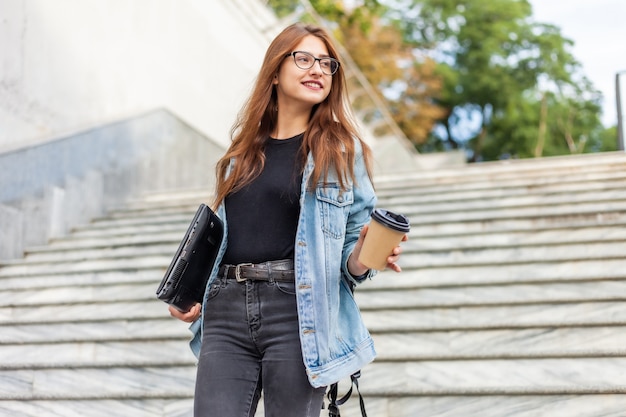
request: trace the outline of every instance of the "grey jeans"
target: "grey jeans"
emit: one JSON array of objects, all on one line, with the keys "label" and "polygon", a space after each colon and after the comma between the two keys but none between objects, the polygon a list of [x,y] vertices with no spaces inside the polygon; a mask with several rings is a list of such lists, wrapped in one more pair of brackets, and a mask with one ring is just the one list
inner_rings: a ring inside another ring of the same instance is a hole
[{"label": "grey jeans", "polygon": [[205,308],[202,345],[198,364],[194,402],[194,417],[253,417],[262,391],[266,417],[320,417],[325,388],[313,388],[308,381],[303,362],[300,344],[294,283],[258,281],[239,282],[218,277],[209,290],[209,300]]}]

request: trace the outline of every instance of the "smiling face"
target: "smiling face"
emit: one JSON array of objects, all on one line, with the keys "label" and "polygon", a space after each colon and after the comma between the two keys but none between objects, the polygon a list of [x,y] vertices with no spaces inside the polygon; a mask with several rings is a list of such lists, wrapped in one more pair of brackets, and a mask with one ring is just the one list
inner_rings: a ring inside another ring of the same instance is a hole
[{"label": "smiling face", "polygon": [[[323,74],[318,60],[310,69],[303,70],[296,66],[293,56],[288,56],[284,60],[273,82],[276,88],[278,107],[280,109],[290,108],[294,110],[299,109],[310,111],[313,106],[324,101],[330,92],[332,83],[332,76]],[[293,50],[307,52],[318,58],[330,56],[328,50],[324,42],[316,36],[310,35],[304,38]]]}]

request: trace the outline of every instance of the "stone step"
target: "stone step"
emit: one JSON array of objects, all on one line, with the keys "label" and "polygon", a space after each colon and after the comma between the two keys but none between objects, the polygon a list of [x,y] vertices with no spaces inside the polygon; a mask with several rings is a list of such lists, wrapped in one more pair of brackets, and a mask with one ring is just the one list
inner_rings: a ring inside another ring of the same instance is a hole
[{"label": "stone step", "polygon": [[[403,269],[403,273],[397,276],[385,274],[385,279],[390,288],[413,288],[467,285],[484,285],[547,282],[562,282],[615,279],[626,279],[626,257],[606,257],[587,260],[573,259],[567,262],[536,260],[522,266],[514,262],[500,263],[495,259],[492,264],[479,263],[475,264],[440,265],[420,266],[420,261],[409,254],[399,262]],[[119,272],[126,273],[132,281],[138,272],[142,280],[154,273],[152,279],[157,285],[163,276],[171,260],[171,255],[87,261],[70,264],[42,264],[28,265],[24,264],[0,268],[0,280],[9,279],[13,282],[24,278],[23,289],[26,284],[39,285],[42,277],[58,276],[59,281],[66,275],[75,276],[86,281],[95,280],[100,276],[119,277]],[[384,278],[378,277],[376,281]]]},{"label": "stone step", "polygon": [[421,235],[413,230],[409,235],[409,242],[403,243],[403,247],[415,247],[422,250],[460,250],[468,248],[513,247],[521,248],[531,246],[564,243],[594,243],[600,240],[604,242],[618,242],[626,239],[626,224],[614,223],[610,225],[603,224],[599,225],[591,224],[574,228],[566,227],[540,228],[533,230],[490,231],[479,233],[452,235]]},{"label": "stone step", "polygon": [[14,326],[5,325],[0,330],[0,345],[27,344],[98,342],[156,340],[163,340],[167,339],[186,340],[190,339],[191,335],[184,323],[178,321],[170,317],[166,307],[164,305],[162,318],[153,319],[140,319],[98,320],[92,317],[89,321],[83,321],[48,323],[18,324]]},{"label": "stone step", "polygon": [[[444,190],[436,190],[431,197],[420,191],[408,194],[404,189],[402,193],[393,192],[394,197],[380,196],[379,205],[409,205],[418,204],[428,212],[441,210],[452,211],[457,208],[451,203],[458,202],[462,205],[462,210],[477,209],[484,207],[492,209],[495,199],[498,207],[514,207],[534,205],[546,205],[574,201],[606,201],[614,198],[623,200],[625,195],[624,188],[625,180],[620,183],[597,182],[595,186],[586,184],[576,189],[564,187],[561,183],[556,183],[562,191],[556,192],[558,188],[550,189],[540,193],[523,189],[514,190],[489,188],[488,190],[457,192],[452,193],[453,199]],[[152,218],[156,221],[168,215],[181,216],[179,215],[192,216],[197,204],[181,206],[178,202],[173,202],[169,205],[164,207],[144,207],[136,209],[120,210],[110,213],[107,218],[95,220],[96,227],[104,223],[119,220],[126,225],[134,219],[143,220]]]},{"label": "stone step", "polygon": [[[556,259],[566,260],[571,258],[588,259],[600,257],[618,257],[624,254],[623,243],[626,239],[626,228],[610,230],[611,238],[605,236],[602,243],[594,243],[599,237],[590,231],[585,235],[578,233],[581,241],[573,244],[565,233],[551,233],[552,242],[548,239],[543,242],[533,235],[534,242],[523,245],[511,243],[505,246],[488,246],[489,239],[472,241],[479,247],[470,247],[471,241],[463,240],[466,248],[454,241],[439,243],[443,239],[411,239],[404,244],[404,257],[407,264],[416,265],[420,267],[444,264],[453,265],[460,263],[468,264],[489,263],[496,257],[502,262],[549,261]],[[4,266],[34,265],[44,263],[48,264],[85,261],[144,257],[149,256],[173,256],[180,242],[181,235],[176,235],[175,239],[156,241],[150,244],[107,245],[105,241],[101,241],[101,247],[92,248],[79,245],[72,248],[67,245],[63,248],[56,248],[52,244],[47,250],[31,252],[23,259],[5,262]]]},{"label": "stone step", "polygon": [[5,262],[4,266],[25,264],[26,265],[63,263],[96,260],[131,258],[137,258],[149,256],[161,256],[174,255],[182,237],[180,233],[176,238],[166,241],[162,239],[160,242],[116,246],[112,245],[106,245],[106,242],[101,242],[104,246],[96,248],[80,247],[64,249],[59,249],[52,246],[46,251],[33,252],[29,253],[26,257],[20,260]]},{"label": "stone step", "polygon": [[[444,315],[449,315],[458,308],[473,307],[534,306],[548,303],[557,305],[596,302],[607,302],[620,303],[626,300],[626,281],[601,281],[535,284],[502,286],[490,286],[486,285],[412,289],[408,288],[386,289],[384,282],[378,285],[378,289],[373,287],[378,277],[371,282],[361,285],[356,292],[356,299],[362,311],[411,310],[432,311],[429,309],[443,309]],[[143,285],[134,285],[126,284],[120,287],[114,287],[107,291],[118,298],[106,297],[107,289],[90,291],[93,295],[85,299],[75,299],[71,297],[82,289],[60,291],[63,296],[58,299],[51,299],[43,305],[38,299],[29,304],[22,295],[19,303],[5,301],[5,306],[0,307],[0,324],[25,324],[75,321],[130,320],[163,318],[167,314],[166,305],[155,298],[157,282],[150,282]],[[120,297],[121,288],[133,288],[132,293]],[[42,290],[54,292],[56,288]],[[101,295],[96,301],[91,298]],[[43,297],[36,294],[35,298]]]},{"label": "stone step", "polygon": [[[623,326],[626,322],[626,309],[624,302],[606,301],[583,301],[552,303],[532,303],[504,305],[492,299],[490,304],[481,304],[473,306],[454,306],[430,308],[417,308],[404,305],[385,308],[362,305],[362,315],[370,330],[375,333],[451,331],[466,331],[492,329],[522,329],[546,327],[574,327]],[[43,342],[58,343],[66,341],[126,340],[146,322],[159,331],[150,333],[149,329],[142,329],[143,333],[136,337],[164,337],[173,333],[178,337],[189,337],[183,329],[174,327],[181,324],[170,318],[164,303],[149,297],[147,301],[126,303],[120,302],[83,305],[77,304],[67,308],[63,303],[60,307],[51,306],[39,307],[28,314],[25,307],[0,309],[1,323],[6,326],[0,337],[0,343],[39,343]],[[101,329],[97,335],[93,335],[93,328]],[[170,328],[169,333],[161,331],[165,327]],[[13,322],[14,315],[20,318]]]},{"label": "stone step", "polygon": [[370,281],[359,285],[355,292],[355,299],[362,310],[413,309],[424,309],[446,307],[540,304],[551,303],[558,304],[591,301],[621,302],[626,301],[626,280],[556,282],[520,283],[505,285],[468,285],[416,288],[409,286],[403,286],[402,277],[391,286],[387,278],[381,274]]},{"label": "stone step", "polygon": [[[29,247],[25,255],[25,260],[31,260],[38,256],[52,254],[64,251],[71,251],[114,248],[153,245],[179,243],[184,234],[185,229],[173,231],[156,231],[148,234],[138,233],[130,233],[126,235],[102,237],[98,238],[90,237],[80,237],[72,235],[60,240],[56,240],[45,246],[37,246]],[[20,262],[18,260],[12,262]]]},{"label": "stone step", "polygon": [[[503,190],[510,191],[523,190],[531,194],[536,193],[543,193],[549,190],[553,190],[559,193],[568,190],[584,190],[588,184],[591,189],[599,183],[604,183],[604,187],[610,187],[613,182],[624,181],[626,166],[622,166],[617,169],[609,170],[602,168],[583,173],[573,171],[565,175],[561,174],[552,176],[544,172],[534,172],[530,175],[516,172],[509,175],[500,175],[491,173],[481,176],[476,174],[472,167],[450,172],[448,176],[441,175],[430,180],[427,176],[414,176],[408,175],[401,178],[389,178],[375,179],[378,198],[386,198],[395,196],[412,194],[429,196],[435,194],[442,193],[449,196],[457,192],[462,193],[495,190]],[[407,194],[407,190],[414,191]]]},{"label": "stone step", "polygon": [[93,273],[123,271],[130,273],[137,271],[148,269],[162,269],[161,276],[164,274],[172,258],[173,250],[170,254],[142,256],[138,257],[131,257],[115,259],[95,260],[84,261],[69,263],[49,263],[29,265],[24,263],[13,265],[10,264],[0,268],[0,279],[7,277],[42,275],[56,275],[60,274]]},{"label": "stone step", "polygon": [[[425,250],[449,250],[467,248],[506,247],[523,247],[541,244],[594,242],[600,238],[606,242],[626,240],[626,223],[622,224],[614,222],[610,225],[604,224],[600,225],[594,224],[572,228],[565,227],[541,228],[534,230],[500,231],[489,231],[482,233],[451,235],[426,235],[418,233],[415,229],[416,225],[409,234],[410,240],[404,246],[413,247]],[[54,258],[57,252],[64,251],[74,251],[155,245],[166,243],[171,244],[178,244],[184,234],[184,230],[169,231],[161,232],[157,230],[150,233],[143,233],[136,231],[122,236],[81,237],[72,235],[62,240],[55,241],[48,245],[29,248],[25,259],[5,262],[5,264],[14,264],[37,259]]]},{"label": "stone step", "polygon": [[[547,297],[511,300],[505,296],[472,300],[473,304],[459,300],[455,302],[448,301],[439,305],[428,299],[412,297],[422,291],[408,291],[396,305],[367,304],[367,294],[358,294],[357,298],[364,318],[373,332],[424,331],[442,330],[546,327],[553,326],[614,326],[626,323],[625,297],[619,293],[613,296],[606,294],[607,298],[587,296],[583,292],[567,301],[562,299],[552,300]],[[68,304],[66,300],[69,296],[52,299],[48,298],[43,301],[35,300],[30,307],[28,301],[0,308],[0,325],[18,325],[33,326],[46,325],[50,330],[54,325],[62,329],[54,333],[64,336],[67,330],[62,328],[68,323],[90,325],[107,321],[123,322],[127,321],[156,320],[170,317],[166,305],[154,297],[155,286],[147,286],[146,291],[138,291],[143,287],[137,286],[126,297],[130,301],[122,301],[119,296],[109,301],[104,290],[102,297],[96,301]],[[389,300],[400,299],[399,294],[394,297],[384,295],[380,297]],[[451,299],[461,291],[451,291]],[[537,286],[535,293],[541,292],[543,286]]]},{"label": "stone step", "polygon": [[[422,283],[407,279],[405,272],[399,276],[383,273],[358,287],[355,296],[362,309],[417,308],[449,307],[454,306],[535,304],[548,302],[555,303],[589,301],[623,301],[626,297],[626,281],[617,279],[584,281],[581,277],[571,281],[556,282],[552,280],[523,283],[519,282],[500,284],[449,282]],[[73,276],[56,275],[52,277],[3,279],[3,283],[12,288],[3,291],[3,305],[0,309],[0,322],[6,320],[10,322],[29,315],[35,306],[48,313],[42,315],[34,314],[33,319],[45,320],[57,316],[48,310],[60,305],[68,309],[74,304],[83,309],[96,308],[97,314],[103,314],[100,306],[105,302],[131,306],[136,302],[151,301],[154,297],[161,275],[149,272],[142,275],[119,273],[95,277],[80,275]],[[19,283],[20,287],[9,285],[14,282]]]},{"label": "stone step", "polygon": [[[485,196],[483,192],[479,192],[472,196],[462,196],[440,200],[424,199],[418,191],[408,194],[405,190],[400,199],[380,198],[379,205],[392,205],[396,207],[403,207],[412,206],[414,213],[453,212],[459,210],[464,212],[511,208],[532,208],[573,204],[584,204],[622,202],[626,199],[626,193],[623,186],[616,186],[603,190],[590,190],[583,188],[574,192],[535,194],[527,192],[520,195],[489,196]],[[118,226],[133,224],[141,224],[147,221],[154,222],[162,222],[166,219],[170,218],[177,222],[183,215],[188,220],[193,214],[195,207],[185,209],[178,207],[162,208],[158,207],[133,211],[121,211],[110,213],[106,218],[96,219],[93,223],[94,227],[108,226],[112,223]],[[436,194],[442,197],[442,192]]]},{"label": "stone step", "polygon": [[[95,219],[92,223],[74,228],[73,233],[83,236],[89,234],[89,232],[96,231],[100,229],[119,228],[127,226],[160,226],[175,225],[179,227],[179,224],[188,225],[192,220],[195,210],[187,212],[173,212],[169,214],[165,213],[147,217],[126,217],[116,218],[106,217]],[[185,227],[183,227],[183,232],[185,231]]]},{"label": "stone step", "polygon": [[[126,208],[120,208],[108,213],[104,219],[122,219],[145,218],[149,217],[173,214],[175,215],[182,214],[187,214],[191,216],[196,212],[201,201],[197,202],[184,202],[174,201],[168,204],[158,205],[149,204],[142,207],[138,206]],[[95,219],[96,222],[101,219]]]},{"label": "stone step", "polygon": [[[622,303],[595,301],[553,304],[505,305],[442,307],[426,309],[409,308],[401,309],[362,309],[362,316],[370,331],[374,333],[427,332],[515,329],[586,327],[613,327],[626,325],[626,306]],[[134,302],[127,310],[121,310],[127,315],[111,313],[102,317],[97,315],[98,309],[86,309],[82,316],[68,319],[69,313],[37,322],[23,318],[13,324],[4,322],[0,336],[0,344],[82,342],[141,339],[154,338],[189,337],[186,326],[170,317],[166,305],[158,301],[150,302],[162,304],[157,307],[153,305],[149,311],[139,311],[131,309],[139,304]],[[105,305],[112,309],[121,303]]]},{"label": "stone step", "polygon": [[378,353],[377,362],[448,360],[493,359],[605,357],[626,357],[626,328],[621,326],[613,327],[543,327],[519,329],[503,329],[467,331],[463,330],[414,332],[373,333],[376,349]]},{"label": "stone step", "polygon": [[[590,157],[582,173],[572,160],[562,159],[553,170],[540,163],[513,162],[513,166],[473,166],[452,172],[409,176],[399,181],[377,181],[379,205],[410,215],[412,230],[401,262],[403,274],[384,272],[359,286],[355,296],[380,353],[375,363],[365,367],[360,385],[370,416],[414,417],[421,415],[498,417],[503,415],[568,416],[622,415],[626,396],[625,360],[626,294],[626,256],[621,249],[626,236],[626,160],[623,154],[606,159]],[[207,201],[207,193],[196,190],[179,194],[158,193],[141,198],[44,247],[30,248],[26,259],[0,266],[0,374],[0,415],[116,415],[191,416],[195,360],[188,347],[188,325],[170,317],[166,304],[156,299],[155,290],[200,200]],[[361,415],[355,396],[342,409],[342,416]],[[599,410],[588,406],[590,398],[606,401]]]},{"label": "stone step", "polygon": [[[408,396],[396,396],[385,398],[377,396],[367,395],[364,400],[368,415],[379,417],[385,416],[402,417],[430,416],[445,417],[467,417],[471,416],[482,417],[501,417],[505,416],[526,417],[596,417],[600,416],[611,417],[618,417],[623,415],[623,411],[626,407],[626,396],[619,394],[587,394],[583,395],[567,394],[511,395],[511,396],[474,393],[469,396],[458,395]],[[359,401],[353,397],[345,405],[340,407],[342,416],[353,417],[360,416]],[[322,413],[322,417],[328,417],[327,413]]]},{"label": "stone step", "polygon": [[[559,267],[563,267],[570,263],[577,263],[595,260],[626,260],[624,254],[619,252],[621,245],[617,243],[597,244],[564,245],[515,249],[494,249],[457,251],[451,252],[444,251],[433,253],[420,254],[408,251],[403,252],[403,259],[399,264],[404,268],[409,269],[457,267],[467,266],[471,267],[488,266],[520,265],[524,266],[539,262],[546,264],[551,264],[561,263]],[[546,255],[542,257],[541,252],[545,251]],[[590,248],[585,253],[585,247]]]},{"label": "stone step", "polygon": [[141,196],[129,199],[127,203],[122,207],[131,207],[137,204],[144,204],[148,203],[159,204],[166,204],[173,201],[189,201],[194,202],[212,198],[211,197],[213,193],[204,188],[197,188],[195,189],[179,189],[148,192],[143,193]]},{"label": "stone step", "polygon": [[0,326],[45,324],[86,323],[92,323],[108,321],[120,321],[158,320],[169,318],[169,313],[166,304],[156,299],[153,292],[141,295],[147,299],[141,300],[94,302],[75,302],[71,304],[62,303],[31,306],[20,306],[0,307]]},{"label": "stone step", "polygon": [[0,370],[40,369],[94,367],[98,368],[121,367],[130,365],[134,367],[145,366],[192,366],[196,364],[196,359],[189,348],[186,340],[160,340],[155,338],[148,340],[83,342],[67,343],[15,344],[0,345]]},{"label": "stone step", "polygon": [[[545,230],[565,230],[589,227],[604,226],[624,227],[626,223],[626,212],[612,212],[592,211],[585,213],[570,213],[563,216],[551,216],[545,217],[534,215],[500,218],[485,216],[481,218],[471,219],[459,216],[456,220],[449,216],[441,219],[432,215],[427,216],[421,215],[411,217],[411,236],[433,237],[448,236],[459,236],[464,237],[476,234],[483,235],[491,233],[530,232]],[[164,217],[157,222],[145,220],[141,222],[129,223],[125,225],[113,225],[109,228],[79,228],[69,237],[52,241],[53,245],[62,244],[66,245],[74,239],[101,242],[105,239],[127,239],[150,238],[159,239],[158,235],[167,234],[178,235],[180,240],[191,220],[191,216],[178,216],[171,221]]]},{"label": "stone step", "polygon": [[471,266],[480,265],[493,265],[495,259],[500,265],[507,264],[518,264],[540,262],[577,261],[599,259],[626,259],[624,240],[620,240],[613,242],[588,242],[572,244],[559,243],[521,247],[512,246],[504,248],[482,248],[444,249],[432,250],[407,242],[403,251],[401,264],[413,268],[425,268],[429,267],[467,265]]},{"label": "stone step", "polygon": [[[515,416],[524,417],[575,417],[621,416],[626,408],[626,395],[593,395],[531,395],[513,396],[474,395],[470,397],[456,396],[393,397],[389,398],[367,395],[364,399],[368,416],[381,417],[385,416],[404,417],[429,416],[446,417],[472,416],[489,417]],[[70,400],[0,401],[0,414],[15,417],[64,417],[71,416],[112,417],[111,410],[119,411],[119,416],[147,417],[193,417],[193,401],[190,394],[189,398],[88,400]],[[358,397],[354,393],[350,400],[340,407],[342,416],[351,417],[360,416]],[[262,404],[254,417],[264,417]],[[328,411],[323,409],[319,417],[328,417]]]},{"label": "stone step", "polygon": [[[546,227],[582,226],[612,222],[625,222],[626,214],[626,199],[609,202],[586,202],[576,203],[570,202],[549,206],[540,206],[536,205],[515,207],[509,207],[506,211],[496,205],[488,205],[480,209],[466,209],[462,203],[457,207],[431,209],[426,205],[409,204],[394,206],[394,210],[401,212],[410,217],[413,226],[418,228],[421,233],[429,234],[443,230],[446,234],[462,232],[467,227],[466,233],[489,230],[522,230]],[[103,219],[76,229],[73,236],[81,238],[101,238],[105,236],[131,236],[157,232],[161,233],[178,231],[183,234],[192,217],[193,212],[179,214],[161,215],[143,218]],[[451,224],[449,232],[444,225]]]},{"label": "stone step", "polygon": [[408,209],[405,213],[411,221],[411,236],[431,237],[484,235],[492,233],[523,232],[532,232],[540,230],[569,229],[575,229],[581,227],[610,226],[623,227],[626,222],[626,212],[619,211],[605,212],[599,207],[599,211],[590,210],[586,212],[577,212],[573,210],[561,215],[554,214],[547,216],[543,216],[537,213],[517,212],[518,216],[504,216],[495,211],[487,212],[483,214],[475,212],[467,215],[460,214],[447,214],[440,216],[434,214],[424,215],[414,215]]},{"label": "stone step", "polygon": [[410,309],[362,310],[362,316],[370,332],[401,332],[506,329],[521,329],[541,327],[548,327],[615,326],[626,324],[626,307],[624,303],[606,302],[574,302],[576,303],[487,306],[445,307],[426,309]]},{"label": "stone step", "polygon": [[8,400],[0,401],[0,415],[15,417],[80,417],[84,416],[95,417],[193,417],[193,401],[190,395],[181,399],[165,397],[149,399],[141,398],[90,400],[75,399],[69,400],[31,400],[27,401],[15,400]]},{"label": "stone step", "polygon": [[[404,363],[378,362],[368,365],[360,380],[360,390],[366,396],[417,396],[436,395],[545,395],[624,394],[626,378],[623,370],[626,365],[626,358],[611,358],[522,359],[506,360],[417,361]],[[188,398],[192,395],[195,376],[195,366],[85,368],[14,370],[4,370],[0,390],[3,400],[54,400],[91,399],[97,400],[112,399]],[[554,371],[567,368],[567,376]]]},{"label": "stone step", "polygon": [[[422,203],[457,201],[479,200],[528,198],[543,196],[550,196],[554,198],[574,197],[581,192],[591,195],[622,191],[626,182],[626,173],[621,170],[589,178],[587,174],[583,179],[566,177],[562,178],[550,177],[537,182],[538,179],[513,181],[508,179],[499,185],[474,181],[467,184],[430,184],[424,181],[413,184],[403,184],[399,186],[394,186],[390,183],[384,183],[376,189],[379,199],[387,204],[396,204],[408,201],[418,201]],[[120,207],[110,212],[108,216],[115,218],[152,216],[180,212],[194,212],[200,202],[207,203],[207,199],[187,200],[172,199],[167,201],[157,202],[136,200],[127,206]]]},{"label": "stone step", "polygon": [[[585,327],[510,329],[465,331],[444,331],[381,333],[372,333],[378,353],[377,362],[417,361],[522,359],[624,357],[626,337],[625,326],[611,327]],[[0,344],[0,370],[96,367],[100,368],[126,366],[169,366],[194,365],[196,360],[188,346],[188,337],[160,338],[156,334],[154,338],[139,340],[108,340],[64,342],[51,341],[36,343]]]},{"label": "stone step", "polygon": [[569,395],[592,394],[626,394],[626,357],[609,357],[607,358],[570,358],[469,360],[392,362],[375,362],[367,366],[363,371],[360,383],[361,392],[365,395],[396,397],[400,396],[503,395]]},{"label": "stone step", "polygon": [[8,289],[0,291],[0,307],[27,306],[52,305],[59,304],[116,302],[125,301],[149,300],[156,297],[155,295],[159,280],[154,282],[138,283],[121,283],[113,285],[95,285],[81,286],[71,285],[42,288],[32,291]]},{"label": "stone step", "polygon": [[390,202],[383,200],[379,201],[378,206],[391,204],[395,207],[404,207],[409,206],[413,207],[413,213],[420,214],[425,214],[438,212],[443,213],[462,211],[502,210],[510,208],[514,209],[529,208],[539,209],[545,207],[557,207],[567,205],[595,205],[624,202],[626,198],[626,188],[592,192],[583,190],[571,193],[557,194],[512,196],[489,198],[484,197],[479,194],[474,198],[440,201],[423,201],[417,192],[412,198],[405,198],[401,201]]},{"label": "stone step", "polygon": [[459,286],[488,285],[497,285],[571,282],[601,280],[626,280],[626,259],[599,259],[597,260],[572,260],[568,262],[535,262],[517,265],[513,264],[471,265],[446,266],[432,267],[416,269],[404,262],[400,262],[404,271],[400,274],[385,272],[380,274],[371,281],[374,285],[383,285],[388,288],[431,288]]},{"label": "stone step", "polygon": [[[619,305],[626,300],[626,281],[593,281],[587,282],[554,283],[501,286],[467,286],[435,288],[421,288],[377,289],[368,283],[359,286],[356,292],[356,299],[363,312],[375,316],[379,311],[389,312],[406,310],[417,316],[440,315],[447,320],[454,320],[461,313],[471,317],[471,310],[490,315],[495,311],[517,307],[516,314],[527,313],[547,304],[555,305],[560,309],[575,306],[586,309],[590,306]],[[15,295],[15,300],[5,300],[0,308],[0,325],[65,322],[70,321],[76,322],[116,320],[133,320],[162,318],[168,315],[165,304],[155,298],[157,282],[150,282],[145,284],[104,286],[86,290],[72,287],[42,289],[30,298],[7,290],[3,298]],[[75,294],[89,293],[77,299]]]},{"label": "stone step", "polygon": [[569,203],[541,206],[536,205],[524,207],[511,207],[504,209],[496,206],[464,211],[459,208],[446,210],[439,212],[435,209],[431,210],[414,205],[403,205],[395,206],[393,211],[403,213],[414,223],[426,224],[432,223],[480,221],[486,223],[506,219],[512,220],[525,219],[550,219],[555,224],[571,223],[570,216],[579,218],[585,216],[593,218],[614,215],[623,216],[626,212],[626,200],[616,200],[614,201]]},{"label": "stone step", "polygon": [[593,176],[597,173],[617,172],[623,171],[626,164],[626,156],[623,151],[610,154],[588,154],[565,158],[555,157],[536,159],[512,160],[470,164],[455,168],[407,172],[377,176],[375,180],[377,185],[389,184],[393,185],[401,181],[420,183],[449,183],[478,182],[482,180],[514,180],[522,178],[532,178],[534,182],[538,182],[556,177],[560,178]]},{"label": "stone step", "polygon": [[603,192],[623,189],[626,183],[626,173],[619,172],[609,174],[610,178],[603,178],[582,182],[568,182],[558,181],[541,184],[531,183],[527,184],[521,183],[517,185],[506,183],[496,187],[491,185],[485,186],[478,184],[469,184],[460,189],[452,190],[447,186],[435,186],[415,185],[416,189],[408,194],[406,188],[402,190],[395,189],[383,189],[377,193],[379,200],[391,205],[418,200],[425,203],[472,200],[483,198],[491,200],[496,199],[523,196],[568,195],[580,192]]},{"label": "stone step", "polygon": [[[392,286],[382,277],[376,277],[370,282],[363,284],[357,288],[356,299],[362,311],[375,313],[382,310],[403,310],[429,312],[440,310],[445,317],[457,316],[459,311],[466,312],[468,307],[494,307],[529,306],[533,308],[544,304],[573,305],[593,302],[621,304],[626,298],[626,281],[602,281],[500,285],[488,285],[412,288],[408,286]],[[167,315],[166,305],[156,299],[155,292],[158,285],[157,281],[149,281],[145,283],[96,286],[92,288],[71,286],[44,288],[32,292],[28,291],[7,290],[3,292],[3,305],[0,309],[0,325],[21,324],[112,320],[161,318]]]},{"label": "stone step", "polygon": [[126,284],[150,282],[156,285],[164,275],[165,271],[162,267],[157,268],[133,269],[106,271],[97,272],[95,271],[73,272],[65,272],[61,274],[49,274],[45,271],[39,271],[39,273],[18,274],[14,275],[8,274],[2,275],[0,278],[3,288],[16,290],[18,289],[33,290],[42,288],[47,289],[51,287],[70,286],[103,285],[110,285],[120,283]]},{"label": "stone step", "polygon": [[59,242],[63,242],[74,239],[101,239],[118,238],[147,237],[153,235],[158,235],[168,233],[178,233],[181,239],[192,219],[192,215],[187,216],[180,216],[172,221],[167,220],[158,222],[152,222],[146,221],[139,224],[135,224],[131,223],[108,228],[95,227],[91,228],[78,228],[73,231],[72,235],[50,242],[54,244]]},{"label": "stone step", "polygon": [[80,400],[93,399],[97,400],[114,399],[189,398],[193,392],[195,377],[195,365],[186,366],[152,367],[144,367],[78,368],[56,369],[8,370],[3,371],[3,376],[0,380],[0,399],[5,400]]}]

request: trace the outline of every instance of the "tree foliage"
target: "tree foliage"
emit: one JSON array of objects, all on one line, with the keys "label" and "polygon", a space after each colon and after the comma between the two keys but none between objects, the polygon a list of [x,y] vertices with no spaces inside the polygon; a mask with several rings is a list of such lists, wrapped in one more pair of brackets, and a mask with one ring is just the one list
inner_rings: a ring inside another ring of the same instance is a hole
[{"label": "tree foliage", "polygon": [[[580,64],[571,53],[572,42],[562,36],[558,27],[533,21],[531,4],[526,0],[353,0],[349,9],[341,1],[313,0],[312,4],[318,13],[334,25],[335,33],[370,82],[386,102],[397,124],[421,151],[464,148],[472,160],[487,160],[508,157],[533,157],[614,149],[600,122],[600,94],[582,73]],[[271,4],[282,14],[290,13],[302,6],[298,0],[272,0]]]},{"label": "tree foliage", "polygon": [[[386,103],[393,119],[407,137],[416,144],[424,143],[428,138],[437,120],[444,116],[444,111],[435,101],[442,87],[441,77],[435,72],[436,64],[431,58],[416,59],[413,46],[403,41],[404,34],[397,25],[385,18],[388,9],[376,0],[363,0],[346,7],[342,1],[313,0],[311,3],[316,12],[335,27],[333,34],[341,43],[367,80],[374,88],[373,93]],[[391,133],[387,124],[375,122],[382,120],[379,109],[373,108],[370,99],[359,84],[358,80],[352,80],[350,91],[353,98],[353,106],[367,122],[371,122],[377,134],[386,134]],[[300,1],[274,0],[269,2],[281,17],[297,11],[300,6]]]},{"label": "tree foliage", "polygon": [[411,19],[399,18],[407,41],[436,57],[444,80],[444,90],[439,103],[448,110],[447,116],[441,120],[442,129],[436,130],[432,140],[441,140],[451,148],[466,147],[474,160],[492,159],[509,156],[526,157],[582,152],[591,149],[585,143],[599,141],[600,123],[600,95],[581,73],[581,67],[570,51],[572,42],[562,36],[558,27],[535,22],[532,18],[532,10],[528,0],[413,0],[396,2],[396,11],[416,17]]},{"label": "tree foliage", "polygon": [[367,16],[369,23],[366,27],[362,22],[363,11],[358,19],[352,19],[360,8],[356,8],[347,19],[339,25],[344,44],[369,83],[376,87],[376,93],[386,102],[394,120],[409,140],[417,144],[424,143],[427,139],[437,120],[444,116],[444,111],[435,101],[442,87],[441,77],[434,71],[436,64],[433,60],[427,57],[421,60],[416,59],[413,49],[402,41],[403,33],[394,25],[385,25],[379,16]]}]

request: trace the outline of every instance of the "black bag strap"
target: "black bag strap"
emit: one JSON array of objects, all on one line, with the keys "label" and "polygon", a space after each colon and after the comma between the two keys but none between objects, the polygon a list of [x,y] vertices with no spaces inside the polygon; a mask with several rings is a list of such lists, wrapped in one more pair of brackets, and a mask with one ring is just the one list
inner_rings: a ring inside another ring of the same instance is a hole
[{"label": "black bag strap", "polygon": [[335,383],[330,386],[328,393],[328,397],[329,403],[328,407],[329,411],[329,417],[340,417],[339,406],[345,404],[350,397],[352,393],[353,387],[355,387],[359,396],[361,412],[362,417],[367,417],[363,398],[360,392],[358,384],[358,379],[361,375],[360,370],[351,375],[351,385],[349,390],[344,396],[337,400],[338,390],[338,383]]},{"label": "black bag strap", "polygon": [[[349,391],[341,398],[337,400],[338,390],[338,383],[331,384],[327,395],[329,402],[328,408],[329,410],[329,417],[341,417],[340,415],[339,406],[347,402],[352,393],[353,387],[356,387],[357,392],[359,395],[361,413],[362,417],[367,417],[363,398],[360,392],[358,384],[358,378],[362,375],[360,370],[350,376],[351,380],[351,385]],[[355,283],[349,280],[346,280],[352,293],[354,293],[355,287]]]}]

